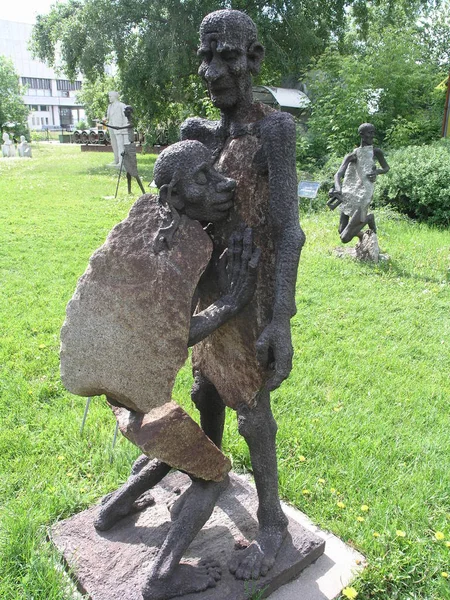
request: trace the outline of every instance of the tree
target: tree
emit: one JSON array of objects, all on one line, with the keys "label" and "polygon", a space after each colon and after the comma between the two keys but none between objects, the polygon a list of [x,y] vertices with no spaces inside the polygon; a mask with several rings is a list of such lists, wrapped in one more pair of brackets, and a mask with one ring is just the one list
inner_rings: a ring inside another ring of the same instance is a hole
[{"label": "tree", "polygon": [[106,116],[109,101],[108,92],[113,91],[121,91],[121,87],[116,77],[106,75],[97,78],[94,82],[88,81],[84,82],[81,91],[77,93],[77,101],[84,106],[87,117],[89,121],[94,121],[97,119],[101,119]]},{"label": "tree", "polygon": [[0,55],[0,129],[2,133],[7,123],[17,123],[22,130],[26,129],[28,110],[22,99],[22,91],[19,82],[19,76],[16,72],[12,61],[6,57]]},{"label": "tree", "polygon": [[351,29],[340,49],[337,44],[328,49],[315,63],[307,78],[312,99],[312,110],[307,138],[302,147],[304,155],[320,157],[330,153],[341,156],[352,149],[358,140],[357,129],[362,122],[373,122],[379,133],[380,141],[395,147],[415,143],[426,143],[439,137],[442,120],[443,92],[436,88],[445,76],[445,69],[435,57],[431,56],[421,27],[416,24],[405,25],[401,28],[378,21],[370,29],[364,42],[356,28]]}]

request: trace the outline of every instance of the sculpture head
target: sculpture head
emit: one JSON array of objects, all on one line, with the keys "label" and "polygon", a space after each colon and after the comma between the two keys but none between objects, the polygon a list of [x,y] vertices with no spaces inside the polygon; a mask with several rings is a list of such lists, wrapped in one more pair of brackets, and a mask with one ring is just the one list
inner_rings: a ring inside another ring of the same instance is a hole
[{"label": "sculpture head", "polygon": [[203,144],[197,141],[182,141],[172,145],[162,152],[155,163],[154,172],[154,179],[159,191],[159,197],[161,202],[178,211],[186,214],[189,218],[204,222],[216,222],[225,219],[232,204],[232,198],[236,183],[233,179],[227,178],[214,169],[211,153]]},{"label": "sculpture head", "polygon": [[226,9],[212,12],[204,18],[200,27],[200,46],[198,52],[201,62],[198,73],[207,83],[211,99],[214,105],[222,110],[230,110],[242,104],[252,102],[252,76],[259,72],[264,55],[264,48],[257,40],[257,32],[255,24],[249,16],[237,10]]},{"label": "sculpture head", "polygon": [[2,137],[3,141],[6,143],[10,141],[9,136],[9,134],[5,132]]},{"label": "sculpture head", "polygon": [[21,143],[25,143],[26,141],[26,139],[24,135],[21,135],[20,137],[20,141]]},{"label": "sculpture head", "polygon": [[133,111],[134,111],[133,107],[129,105],[126,105],[124,109],[124,113],[128,120],[131,121],[133,115]]},{"label": "sculpture head", "polygon": [[116,91],[110,91],[108,94],[110,104],[118,100],[119,98],[119,93]]},{"label": "sculpture head", "polygon": [[363,123],[358,127],[358,132],[361,137],[361,145],[366,146],[373,145],[373,141],[376,133],[375,125],[368,123]]}]

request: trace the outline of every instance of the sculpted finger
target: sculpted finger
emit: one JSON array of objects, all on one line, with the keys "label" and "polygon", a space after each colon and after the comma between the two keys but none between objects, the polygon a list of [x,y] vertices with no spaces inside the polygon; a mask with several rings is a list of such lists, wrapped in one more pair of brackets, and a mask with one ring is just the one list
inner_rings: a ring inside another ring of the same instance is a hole
[{"label": "sculpted finger", "polygon": [[234,256],[235,237],[236,233],[233,233],[230,237],[229,239],[227,251],[227,274],[228,280],[231,284],[233,270]]},{"label": "sculpted finger", "polygon": [[218,263],[218,268],[219,288],[222,293],[226,293],[228,290],[227,263],[228,265],[228,248],[222,252],[219,258]]},{"label": "sculpted finger", "polygon": [[267,367],[269,360],[269,353],[270,341],[267,336],[261,336],[257,342],[256,347],[256,353],[257,359],[261,366]]},{"label": "sculpted finger", "polygon": [[289,375],[292,369],[292,357],[286,356],[281,359],[276,360],[275,370],[275,374],[268,380],[266,384],[266,388],[270,391],[277,389],[281,384]]},{"label": "sculpted finger", "polygon": [[244,232],[243,237],[243,243],[242,258],[243,266],[247,267],[246,266],[252,255],[253,245],[253,233],[251,228],[247,227]]},{"label": "sculpted finger", "polygon": [[232,287],[236,285],[238,281],[239,276],[241,269],[243,242],[242,235],[238,234],[235,234],[232,251],[233,257],[233,262],[232,266],[231,275]]},{"label": "sculpted finger", "polygon": [[258,266],[261,254],[261,250],[257,247],[253,252],[251,258],[249,262],[249,270],[256,270]]}]

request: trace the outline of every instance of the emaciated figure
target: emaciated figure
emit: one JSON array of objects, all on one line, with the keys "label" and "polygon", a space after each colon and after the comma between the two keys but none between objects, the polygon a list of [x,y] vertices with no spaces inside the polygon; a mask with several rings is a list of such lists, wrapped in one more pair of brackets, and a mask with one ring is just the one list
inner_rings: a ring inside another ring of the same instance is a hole
[{"label": "emaciated figure", "polygon": [[[255,297],[240,313],[194,348],[193,361],[195,380],[192,397],[201,414],[201,424],[208,437],[221,447],[226,405],[236,409],[239,430],[248,443],[259,500],[258,516],[259,530],[257,538],[231,561],[230,570],[239,580],[258,579],[271,569],[287,532],[287,521],[279,501],[276,449],[275,442],[277,427],[270,408],[270,391],[276,389],[289,374],[292,367],[293,350],[291,341],[290,320],[295,314],[295,288],[299,257],[305,237],[299,225],[295,155],[295,123],[290,114],[278,112],[260,103],[252,103],[252,75],[258,74],[265,51],[257,39],[256,26],[248,16],[236,10],[220,10],[207,15],[201,25],[199,55],[201,59],[199,73],[206,81],[212,101],[222,112],[219,123],[200,119],[190,119],[182,126],[182,139],[198,139],[213,151],[218,171],[237,181],[234,204],[228,220],[215,224],[211,231],[214,248],[211,261],[199,284],[199,312],[210,304],[219,289],[221,257],[231,233],[247,224],[252,228],[255,244],[261,251]],[[181,538],[176,539],[178,546],[191,542],[192,512],[195,507],[196,522],[205,521],[220,491],[220,484],[193,482],[187,497],[180,502],[177,517]],[[125,514],[132,509],[133,503],[146,487],[148,465],[142,460],[127,484],[109,500],[105,515]],[[177,571],[164,581],[165,565],[161,564],[158,574],[152,572],[144,593],[145,598],[165,598],[183,593],[183,577],[177,578]],[[191,585],[204,584],[203,575],[192,573]]]},{"label": "emaciated figure", "polygon": [[[373,147],[373,141],[375,134],[375,127],[369,123],[363,123],[358,127],[358,132],[361,137],[361,145],[345,157],[334,179],[334,186],[329,193],[330,199],[327,204],[332,211],[339,206],[341,212],[338,230],[342,243],[348,243],[355,237],[362,239],[362,229],[367,225],[372,232],[376,233],[375,219],[373,213],[368,214],[369,205],[372,201],[374,184],[377,176],[388,172],[390,168],[385,159],[383,152],[379,148]],[[379,162],[381,168],[376,168],[375,159]]]}]

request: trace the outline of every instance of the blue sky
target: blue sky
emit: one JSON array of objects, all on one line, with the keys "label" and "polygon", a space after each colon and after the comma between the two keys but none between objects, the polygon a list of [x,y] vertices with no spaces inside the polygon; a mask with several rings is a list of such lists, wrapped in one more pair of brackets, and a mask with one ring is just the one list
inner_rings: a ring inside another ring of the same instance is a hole
[{"label": "blue sky", "polygon": [[0,19],[5,20],[16,21],[34,24],[36,15],[47,13],[52,5],[55,4],[55,0],[2,0],[0,3]]}]

